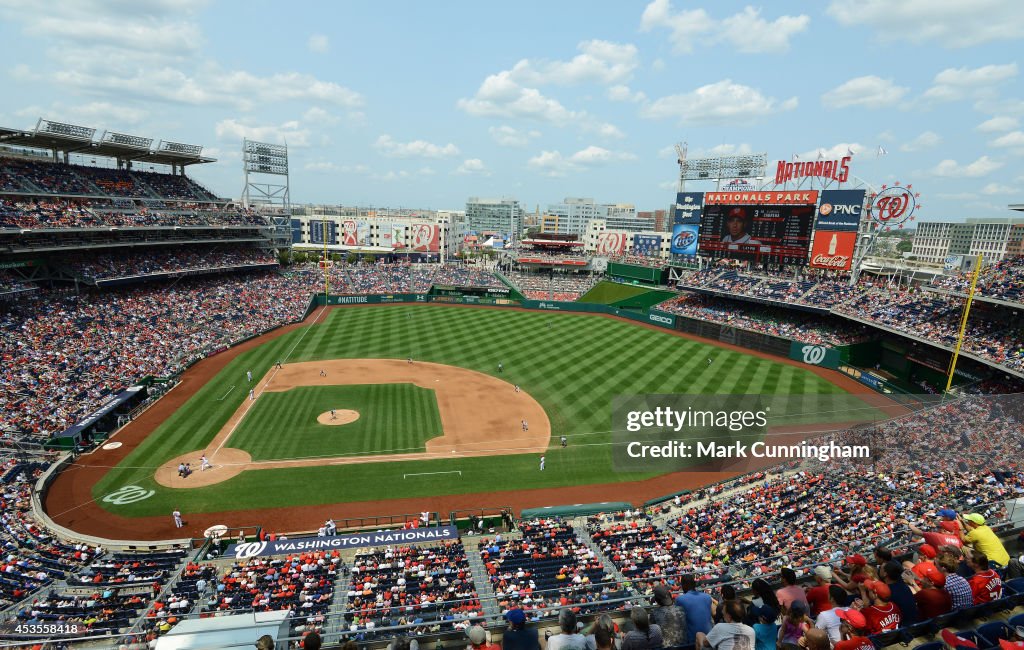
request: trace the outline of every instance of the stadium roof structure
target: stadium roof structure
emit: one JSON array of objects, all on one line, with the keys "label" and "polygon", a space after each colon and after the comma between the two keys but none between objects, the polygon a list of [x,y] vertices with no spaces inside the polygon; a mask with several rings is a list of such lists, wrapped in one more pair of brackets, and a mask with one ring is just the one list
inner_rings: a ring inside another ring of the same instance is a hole
[{"label": "stadium roof structure", "polygon": [[183,167],[190,165],[215,162],[215,159],[201,156],[202,146],[160,140],[154,146],[154,139],[106,131],[96,138],[97,129],[40,119],[33,130],[0,127],[0,145],[12,145],[63,153],[107,157],[122,160]]}]

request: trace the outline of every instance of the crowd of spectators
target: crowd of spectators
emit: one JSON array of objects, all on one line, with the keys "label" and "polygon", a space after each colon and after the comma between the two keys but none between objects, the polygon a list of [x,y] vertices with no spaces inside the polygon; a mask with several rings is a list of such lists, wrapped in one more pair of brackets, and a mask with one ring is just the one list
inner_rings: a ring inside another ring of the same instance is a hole
[{"label": "crowd of spectators", "polygon": [[[976,296],[1020,303],[1024,302],[1024,256],[1012,256],[990,265],[986,266],[981,269],[976,288]],[[955,292],[966,294],[969,290],[974,272],[962,272],[952,276],[942,276],[936,279],[933,286]]]},{"label": "crowd of spectators", "polygon": [[607,258],[611,262],[636,265],[654,268],[665,268],[673,262],[656,255],[646,256],[629,253],[624,253],[617,255],[612,255]]},{"label": "crowd of spectators", "polygon": [[339,570],[340,556],[337,551],[327,552],[310,552],[274,557],[258,557],[232,563],[217,580],[204,608],[206,612],[237,613],[248,611],[261,612],[287,610],[291,634],[322,633],[325,617],[333,601],[335,585]]},{"label": "crowd of spectators", "polygon": [[685,293],[656,306],[659,310],[700,320],[719,323],[742,329],[788,338],[817,345],[839,346],[852,344],[867,339],[869,332],[868,327],[834,316],[806,313],[772,306],[752,304],[705,295]]},{"label": "crowd of spectators", "polygon": [[9,271],[4,270],[0,270],[0,294],[11,293],[20,293],[34,290],[39,287],[33,282],[27,282],[19,278]]},{"label": "crowd of spectators", "polygon": [[488,288],[505,288],[505,284],[500,281],[491,270],[460,264],[446,264],[370,263],[350,264],[342,262],[334,264],[330,269],[330,281],[332,293],[348,294],[427,293],[433,285]]},{"label": "crowd of spectators", "polygon": [[863,293],[861,288],[850,285],[849,278],[805,270],[800,273],[778,271],[772,272],[761,270],[755,273],[728,265],[716,265],[686,273],[677,283],[676,289],[700,289],[782,303],[793,303],[828,309],[841,302]]},{"label": "crowd of spectators", "polygon": [[116,252],[97,254],[79,254],[65,257],[65,266],[74,274],[93,281],[147,275],[186,272],[209,271],[258,265],[277,265],[277,260],[271,251],[252,248],[226,250],[219,247],[207,250],[186,248],[139,250],[128,253]]},{"label": "crowd of spectators", "polygon": [[540,300],[575,301],[601,280],[601,276],[592,274],[540,273],[533,273],[513,271],[506,276],[519,290],[526,298]]},{"label": "crowd of spectators", "polygon": [[557,616],[558,607],[574,604],[590,609],[601,609],[601,602],[621,596],[621,586],[614,584],[614,576],[607,572],[601,558],[578,537],[570,524],[558,518],[536,520],[520,525],[521,538],[505,539],[499,536],[482,540],[479,544],[480,555],[499,606],[503,609],[520,608],[537,617]]},{"label": "crowd of spectators", "polygon": [[125,205],[120,205],[104,199],[93,200],[83,199],[0,199],[0,229],[56,229],[113,227],[126,228],[188,226],[262,226],[265,220],[255,211],[237,206],[218,208],[193,203],[176,205],[168,209],[160,209],[149,206],[136,206],[130,201]]},{"label": "crowd of spectators", "polygon": [[315,279],[310,273],[302,271],[284,275],[273,272],[255,272],[143,285],[110,292],[87,291],[79,295],[63,292],[34,293],[10,304],[0,315],[0,411],[4,412],[6,429],[0,432],[0,437],[47,438],[77,422],[83,415],[94,410],[107,398],[145,376],[170,376],[182,370],[189,362],[229,343],[300,318],[306,310]]},{"label": "crowd of spectators", "polygon": [[118,169],[28,160],[4,157],[0,161],[0,190],[12,192],[129,197],[200,201],[205,202],[218,200],[215,196],[184,175],[177,175],[154,172]]},{"label": "crowd of spectators", "polygon": [[357,554],[352,564],[348,593],[348,602],[344,616],[348,631],[365,639],[372,637],[375,629],[396,626],[413,626],[409,633],[422,634],[468,628],[470,620],[483,615],[464,547],[459,541],[430,546],[410,547],[401,546],[367,550]]}]

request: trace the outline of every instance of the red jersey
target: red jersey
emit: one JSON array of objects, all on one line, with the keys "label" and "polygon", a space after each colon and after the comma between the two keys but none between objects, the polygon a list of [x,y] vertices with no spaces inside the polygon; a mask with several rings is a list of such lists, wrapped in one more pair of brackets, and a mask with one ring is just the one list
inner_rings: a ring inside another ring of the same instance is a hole
[{"label": "red jersey", "polygon": [[829,599],[829,589],[827,585],[818,585],[807,590],[806,594],[806,598],[810,607],[810,616],[815,619],[820,612],[832,609]]},{"label": "red jersey", "polygon": [[956,533],[946,532],[927,532],[923,534],[924,541],[937,549],[941,546],[949,546],[962,547],[962,542]]},{"label": "red jersey", "polygon": [[893,603],[884,603],[879,605],[875,605],[862,609],[861,612],[865,617],[867,624],[867,632],[872,635],[897,629],[900,625],[902,617],[899,607]]},{"label": "red jersey", "polygon": [[866,637],[857,636],[849,639],[837,642],[833,645],[833,650],[875,650],[873,643]]},{"label": "red jersey", "polygon": [[968,581],[971,587],[973,596],[973,601],[975,605],[991,602],[1001,598],[1003,589],[1001,579],[995,571],[990,569],[983,572],[976,573]]},{"label": "red jersey", "polygon": [[914,596],[917,604],[920,617],[922,620],[932,618],[952,611],[952,600],[950,594],[943,589],[933,588],[923,589]]}]

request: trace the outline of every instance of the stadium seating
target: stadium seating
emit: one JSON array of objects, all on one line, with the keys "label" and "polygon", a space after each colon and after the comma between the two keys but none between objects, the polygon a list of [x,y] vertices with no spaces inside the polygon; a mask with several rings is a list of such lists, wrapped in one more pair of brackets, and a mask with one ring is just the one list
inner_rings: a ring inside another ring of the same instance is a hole
[{"label": "stadium seating", "polygon": [[530,273],[515,271],[506,276],[526,298],[540,300],[575,301],[601,280],[601,276],[585,274],[566,274]]}]

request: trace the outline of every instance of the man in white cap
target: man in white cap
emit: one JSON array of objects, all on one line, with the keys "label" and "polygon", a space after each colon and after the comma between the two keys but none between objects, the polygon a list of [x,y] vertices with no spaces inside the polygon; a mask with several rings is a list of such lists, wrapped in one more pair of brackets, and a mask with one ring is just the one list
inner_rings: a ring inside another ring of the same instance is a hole
[{"label": "man in white cap", "polygon": [[829,587],[831,584],[833,576],[831,568],[826,565],[820,565],[814,569],[813,573],[817,585],[806,590],[806,598],[810,608],[810,614],[812,618],[816,618],[821,612],[832,608],[832,606],[829,601]]}]

